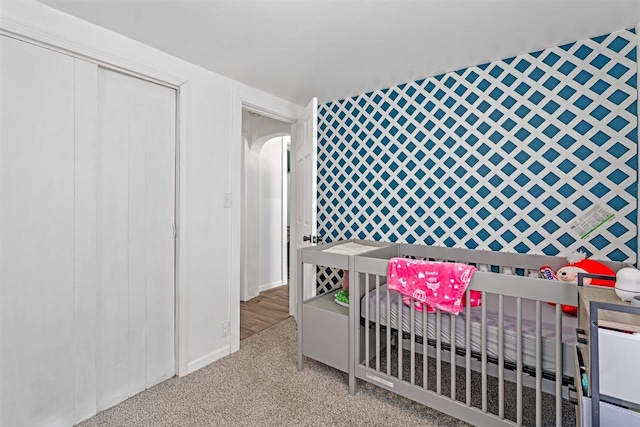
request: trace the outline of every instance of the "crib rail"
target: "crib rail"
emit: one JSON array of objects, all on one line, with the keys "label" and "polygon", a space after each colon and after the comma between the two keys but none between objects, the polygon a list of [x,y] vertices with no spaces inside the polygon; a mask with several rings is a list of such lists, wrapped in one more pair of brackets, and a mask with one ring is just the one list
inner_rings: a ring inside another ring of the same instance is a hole
[{"label": "crib rail", "polygon": [[[507,253],[466,249],[408,244],[399,244],[395,246],[398,256],[436,259],[454,261],[478,265],[496,265],[510,269],[523,269],[534,270],[537,276],[541,266],[550,266],[552,269],[556,270],[566,265],[568,258],[561,256],[552,256],[529,254]],[[621,263],[612,261],[600,261],[616,271],[621,268]],[[366,257],[375,258],[383,258],[385,254],[381,253],[369,253]],[[496,259],[500,260],[496,264]]]},{"label": "crib rail", "polygon": [[[499,274],[488,272],[497,268],[489,268],[474,274],[465,296],[467,303],[463,311],[464,320],[438,309],[434,315],[417,311],[413,302],[406,307],[401,296],[385,287],[388,264],[388,256],[370,256],[354,257],[351,295],[359,295],[373,304],[365,303],[361,312],[359,303],[354,305],[355,317],[360,319],[354,341],[356,345],[354,352],[357,361],[352,375],[437,409],[475,425],[521,425],[525,422],[523,399],[525,384],[535,390],[535,425],[542,425],[544,413],[555,411],[555,424],[561,426],[563,421],[562,386],[571,382],[573,378],[563,375],[562,332],[563,317],[560,304],[577,305],[577,293],[575,285],[556,282],[530,277],[519,277],[515,281],[512,274]],[[488,327],[487,303],[482,305],[480,327],[480,349],[473,350],[472,329],[471,313],[470,290],[481,291],[484,302],[490,294],[497,295],[497,327]],[[464,250],[433,251],[419,251],[409,245],[399,245],[398,255],[461,262],[494,265],[497,256],[473,261]],[[543,368],[543,327],[542,310],[548,301],[558,303],[552,310],[555,324],[555,336],[553,343],[552,366]],[[531,338],[523,332],[523,303],[534,307],[535,330],[534,337],[535,344],[534,361],[526,364],[523,355],[523,340]],[[505,298],[515,302],[516,330],[508,332],[515,335],[509,345],[514,345],[515,360],[507,360],[505,353]],[[515,271],[516,266],[527,274],[535,265],[519,259],[519,264],[498,266],[497,271]],[[555,395],[555,405],[543,406],[543,384]],[[507,394],[505,387],[509,379],[514,390],[508,393],[514,408],[506,418]],[[497,335],[497,355],[489,355],[488,335]],[[408,311],[408,326],[403,322],[401,313]],[[434,323],[435,336],[430,336],[430,323]],[[445,376],[445,362],[449,367]],[[396,313],[395,326],[392,313]],[[464,337],[462,344],[459,337]]]}]

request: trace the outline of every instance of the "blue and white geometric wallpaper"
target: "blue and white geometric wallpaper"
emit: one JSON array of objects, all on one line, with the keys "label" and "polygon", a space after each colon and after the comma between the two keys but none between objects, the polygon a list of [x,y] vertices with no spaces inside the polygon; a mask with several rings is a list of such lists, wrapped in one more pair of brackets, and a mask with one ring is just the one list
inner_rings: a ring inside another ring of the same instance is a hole
[{"label": "blue and white geometric wallpaper", "polygon": [[[440,75],[322,105],[319,109],[318,194],[318,228],[328,241],[355,238],[555,255],[582,249],[595,258],[635,262],[637,249],[638,146],[636,32],[628,30]],[[569,226],[596,205],[616,216],[585,238]]]}]

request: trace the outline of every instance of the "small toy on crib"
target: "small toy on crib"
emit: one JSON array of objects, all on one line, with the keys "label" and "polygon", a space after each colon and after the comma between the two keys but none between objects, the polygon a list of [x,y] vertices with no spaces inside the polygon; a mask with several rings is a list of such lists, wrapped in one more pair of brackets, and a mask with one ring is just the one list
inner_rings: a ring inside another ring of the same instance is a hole
[{"label": "small toy on crib", "polygon": [[[586,254],[582,252],[577,252],[567,257],[568,264],[564,266],[554,273],[552,269],[546,266],[541,268],[541,277],[550,280],[557,280],[570,283],[577,283],[578,277],[578,273],[586,273],[599,275],[616,276],[615,272],[603,263],[590,259],[586,259]],[[610,287],[616,286],[614,280],[608,280],[585,278],[583,284]],[[566,305],[562,305],[562,311],[573,316],[577,316],[577,307]],[[553,302],[549,304],[555,305]]]},{"label": "small toy on crib", "polygon": [[342,280],[342,289],[335,294],[334,301],[338,304],[349,308],[349,274],[348,270],[344,270]]}]

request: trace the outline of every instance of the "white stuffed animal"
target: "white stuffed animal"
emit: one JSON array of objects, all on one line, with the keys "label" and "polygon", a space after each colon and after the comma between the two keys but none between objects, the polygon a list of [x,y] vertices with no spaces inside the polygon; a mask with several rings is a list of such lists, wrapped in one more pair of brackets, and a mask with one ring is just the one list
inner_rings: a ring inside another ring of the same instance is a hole
[{"label": "white stuffed animal", "polygon": [[632,267],[626,267],[619,270],[616,275],[616,279],[615,292],[622,300],[631,301],[634,296],[640,295],[640,270]]}]

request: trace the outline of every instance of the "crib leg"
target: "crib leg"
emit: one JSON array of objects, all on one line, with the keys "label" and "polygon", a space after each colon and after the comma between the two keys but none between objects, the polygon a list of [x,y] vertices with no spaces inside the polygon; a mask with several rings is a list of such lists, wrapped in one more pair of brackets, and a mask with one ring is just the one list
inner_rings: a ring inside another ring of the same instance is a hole
[{"label": "crib leg", "polygon": [[351,396],[355,396],[356,390],[356,386],[355,375],[353,372],[349,374],[349,395]]}]

